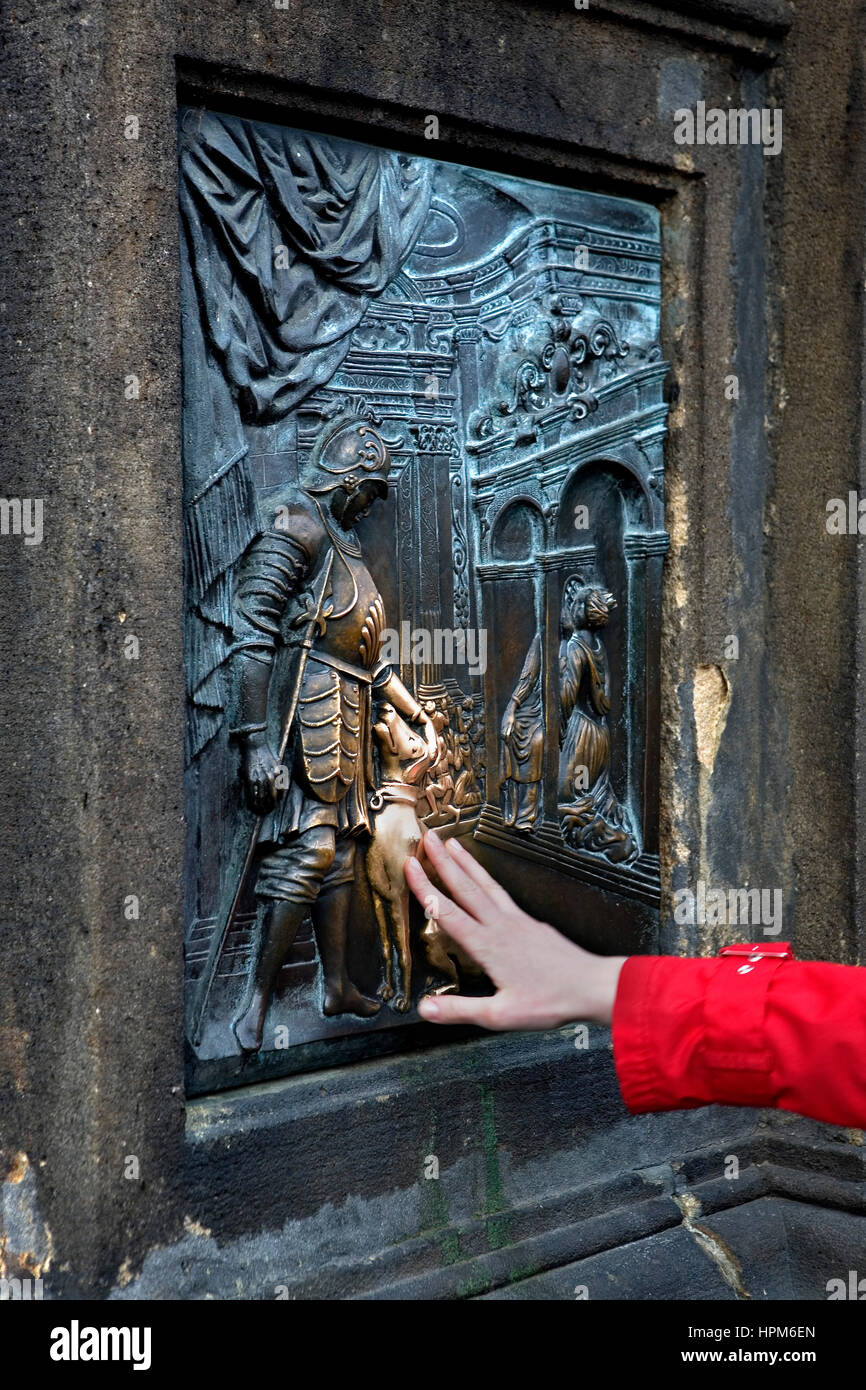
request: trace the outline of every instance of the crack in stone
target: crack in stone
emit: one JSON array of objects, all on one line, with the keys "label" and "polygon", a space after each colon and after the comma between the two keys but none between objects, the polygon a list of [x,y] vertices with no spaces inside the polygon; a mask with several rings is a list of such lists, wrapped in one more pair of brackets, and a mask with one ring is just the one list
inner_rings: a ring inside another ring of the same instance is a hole
[{"label": "crack in stone", "polygon": [[694,1238],[699,1247],[715,1264],[725,1281],[734,1291],[738,1298],[749,1300],[751,1296],[742,1281],[742,1266],[734,1253],[722,1238],[703,1224],[697,1224],[695,1218],[701,1215],[702,1209],[700,1201],[687,1191],[680,1194],[673,1194],[673,1199],[683,1215],[682,1225]]}]

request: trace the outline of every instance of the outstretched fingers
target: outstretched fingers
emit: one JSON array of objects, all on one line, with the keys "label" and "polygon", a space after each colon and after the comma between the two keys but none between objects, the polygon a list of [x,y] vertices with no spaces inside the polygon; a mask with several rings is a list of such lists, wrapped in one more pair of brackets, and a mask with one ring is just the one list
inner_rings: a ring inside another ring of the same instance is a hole
[{"label": "outstretched fingers", "polygon": [[498,899],[463,867],[467,858],[472,858],[466,854],[460,859],[448,852],[434,831],[426,831],[422,844],[432,865],[459,905],[487,927],[496,922],[498,916],[511,901],[500,889],[502,896]]},{"label": "outstretched fingers", "polygon": [[479,887],[485,891],[493,904],[501,911],[515,910],[516,904],[507,892],[465,848],[457,837],[450,837],[444,846],[464,871]]},{"label": "outstretched fingers", "polygon": [[430,917],[442,926],[444,930],[476,960],[480,959],[479,954],[483,941],[483,928],[477,919],[458,905],[432,884],[417,859],[410,858],[406,861],[405,870],[407,883]]}]

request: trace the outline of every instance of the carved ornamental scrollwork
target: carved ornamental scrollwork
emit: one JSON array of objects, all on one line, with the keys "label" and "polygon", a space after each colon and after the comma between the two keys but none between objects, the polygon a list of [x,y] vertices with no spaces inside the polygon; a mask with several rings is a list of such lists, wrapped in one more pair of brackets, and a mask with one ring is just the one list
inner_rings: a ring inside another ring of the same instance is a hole
[{"label": "carved ornamental scrollwork", "polygon": [[419,452],[449,454],[455,449],[456,441],[456,432],[454,427],[433,422],[424,422],[408,426],[409,430]]},{"label": "carved ornamental scrollwork", "polygon": [[515,444],[534,439],[537,424],[552,411],[564,411],[572,422],[584,420],[599,404],[591,386],[604,379],[605,370],[615,370],[615,364],[629,354],[629,345],[619,341],[615,328],[605,319],[599,318],[584,328],[577,318],[570,320],[560,299],[555,298],[551,304],[546,326],[549,340],[536,356],[525,358],[515,370],[508,395],[496,402],[492,409],[477,411],[469,423],[470,436],[481,441],[507,430],[513,431]]},{"label": "carved ornamental scrollwork", "polygon": [[403,322],[386,319],[367,317],[354,332],[352,340],[354,348],[363,350],[400,352],[405,350],[411,345],[411,327]]},{"label": "carved ornamental scrollwork", "polygon": [[460,452],[455,452],[451,458],[450,482],[452,533],[453,546],[452,553],[452,568],[454,588],[454,611],[457,624],[462,629],[468,628],[470,617],[469,544],[466,531],[466,490]]}]

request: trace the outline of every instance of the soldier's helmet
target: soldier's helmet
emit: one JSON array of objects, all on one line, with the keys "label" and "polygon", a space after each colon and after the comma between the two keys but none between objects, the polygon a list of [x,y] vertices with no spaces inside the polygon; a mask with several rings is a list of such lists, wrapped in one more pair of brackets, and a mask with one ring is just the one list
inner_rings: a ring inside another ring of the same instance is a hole
[{"label": "soldier's helmet", "polygon": [[327,425],[317,440],[301,476],[301,486],[309,493],[324,495],[340,487],[351,495],[363,481],[373,481],[379,485],[378,491],[382,497],[387,496],[391,459],[387,445],[375,426],[365,419],[344,414],[336,417]]}]

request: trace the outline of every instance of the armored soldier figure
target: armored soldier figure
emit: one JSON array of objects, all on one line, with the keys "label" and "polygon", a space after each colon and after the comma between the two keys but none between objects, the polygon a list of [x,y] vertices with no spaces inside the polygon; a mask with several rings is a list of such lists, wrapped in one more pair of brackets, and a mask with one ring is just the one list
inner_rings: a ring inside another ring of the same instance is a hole
[{"label": "armored soldier figure", "polygon": [[[232,1030],[245,1054],[260,1049],[270,994],[307,912],[312,916],[323,971],[323,1014],[371,1017],[382,1005],[358,991],[347,975],[346,945],[357,837],[370,829],[366,792],[372,783],[371,713],[374,702],[388,701],[409,721],[421,725],[430,750],[436,751],[436,733],[426,713],[379,654],[385,619],[382,599],[365,564],[353,524],[387,491],[390,457],[382,436],[366,421],[343,416],[329,424],[318,441],[297,487],[270,502],[270,522],[248,549],[239,565],[234,592],[234,657],[237,711],[232,734],[240,742],[243,780],[251,809],[267,817],[259,840],[264,849],[255,886],[259,910],[246,994]],[[286,686],[297,666],[298,629],[311,619],[309,592],[330,562],[330,572],[316,637],[303,669],[294,726],[282,767],[274,751],[287,703]]]}]

